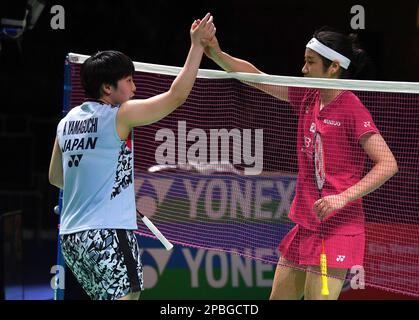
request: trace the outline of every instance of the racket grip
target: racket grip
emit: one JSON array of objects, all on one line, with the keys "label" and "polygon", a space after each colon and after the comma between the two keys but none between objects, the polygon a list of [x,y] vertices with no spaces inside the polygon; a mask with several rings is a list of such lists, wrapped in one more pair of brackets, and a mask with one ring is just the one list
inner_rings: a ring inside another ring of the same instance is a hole
[{"label": "racket grip", "polygon": [[149,229],[160,241],[168,251],[172,249],[173,247],[173,246],[164,236],[157,228],[147,217],[142,215],[141,217],[143,222]]},{"label": "racket grip", "polygon": [[320,256],[321,275],[322,284],[321,293],[322,295],[327,296],[329,295],[328,283],[327,274],[327,265],[326,254],[324,253],[323,252]]}]

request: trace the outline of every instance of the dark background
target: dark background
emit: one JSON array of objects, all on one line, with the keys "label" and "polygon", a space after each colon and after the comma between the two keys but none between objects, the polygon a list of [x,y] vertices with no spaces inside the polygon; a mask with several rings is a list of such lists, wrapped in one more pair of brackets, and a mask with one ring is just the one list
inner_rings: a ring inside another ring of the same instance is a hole
[{"label": "dark background", "polygon": [[[99,50],[113,49],[123,51],[135,61],[176,66],[182,66],[190,46],[189,29],[194,19],[203,17],[207,11],[212,13],[217,29],[217,37],[223,50],[233,55],[250,61],[266,73],[279,75],[300,76],[305,45],[316,29],[324,25],[332,26],[346,32],[356,32],[375,64],[377,80],[406,81],[419,81],[419,12],[417,0],[390,1],[290,1],[244,0],[204,1],[164,1],[160,0],[88,1],[46,1],[46,5],[33,30],[26,30],[21,38],[14,40],[1,36],[0,67],[0,136],[2,167],[0,183],[0,213],[18,209],[23,212],[24,238],[30,240],[34,250],[45,251],[45,239],[56,239],[57,216],[53,214],[53,208],[57,202],[58,190],[49,184],[47,177],[49,162],[57,124],[62,115],[63,85],[63,66],[66,54],[70,52],[90,55]],[[16,18],[23,15],[26,1],[3,0],[0,5],[0,18]],[[50,12],[51,6],[61,4],[65,10],[65,30],[53,30],[49,24],[53,16]],[[365,12],[365,30],[352,30],[350,26],[352,5],[363,5]],[[204,58],[200,68],[219,69],[212,61]],[[50,245],[48,249],[52,260],[55,247]],[[49,275],[49,268],[38,272]],[[53,259],[48,265],[55,264]]]}]

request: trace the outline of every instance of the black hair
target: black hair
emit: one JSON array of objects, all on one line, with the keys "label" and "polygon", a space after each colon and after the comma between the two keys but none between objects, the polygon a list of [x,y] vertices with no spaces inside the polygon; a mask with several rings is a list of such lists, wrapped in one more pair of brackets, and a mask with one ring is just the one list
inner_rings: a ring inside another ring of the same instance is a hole
[{"label": "black hair", "polygon": [[116,88],[119,80],[134,74],[135,69],[132,60],[127,56],[121,52],[108,50],[109,51],[104,51],[98,52],[90,57],[82,64],[80,73],[81,81],[86,97],[95,99],[99,99],[102,94],[101,88],[103,84],[109,84]]},{"label": "black hair", "polygon": [[[368,54],[361,46],[357,35],[353,33],[348,35],[346,35],[335,29],[325,26],[315,31],[313,37],[325,45],[343,55],[352,61],[351,62],[348,69],[340,68],[340,78],[345,79],[359,79],[370,80],[375,78],[375,68]],[[332,61],[322,56],[324,72],[328,69],[332,62]]]}]

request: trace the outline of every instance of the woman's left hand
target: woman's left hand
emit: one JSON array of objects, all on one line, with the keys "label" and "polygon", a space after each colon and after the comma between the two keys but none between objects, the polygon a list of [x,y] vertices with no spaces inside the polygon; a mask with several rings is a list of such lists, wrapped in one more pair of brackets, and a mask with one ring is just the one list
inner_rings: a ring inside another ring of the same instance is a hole
[{"label": "woman's left hand", "polygon": [[347,201],[345,197],[340,194],[336,195],[332,195],[326,196],[320,199],[315,202],[313,208],[320,220],[322,220],[334,211],[343,208],[347,203]]}]

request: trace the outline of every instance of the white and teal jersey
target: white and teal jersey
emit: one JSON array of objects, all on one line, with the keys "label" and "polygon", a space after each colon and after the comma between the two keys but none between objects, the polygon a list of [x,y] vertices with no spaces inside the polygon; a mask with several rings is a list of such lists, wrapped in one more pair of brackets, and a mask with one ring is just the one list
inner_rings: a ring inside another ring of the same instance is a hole
[{"label": "white and teal jersey", "polygon": [[72,109],[60,122],[57,129],[58,142],[62,152],[63,175],[64,179],[63,194],[63,201],[60,226],[60,234],[68,234],[91,229],[125,229],[130,230],[137,229],[136,216],[135,196],[133,184],[133,148],[131,136],[125,141],[120,140],[116,128],[116,115],[119,107],[92,101],[88,101],[79,106]]}]

